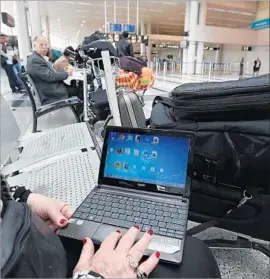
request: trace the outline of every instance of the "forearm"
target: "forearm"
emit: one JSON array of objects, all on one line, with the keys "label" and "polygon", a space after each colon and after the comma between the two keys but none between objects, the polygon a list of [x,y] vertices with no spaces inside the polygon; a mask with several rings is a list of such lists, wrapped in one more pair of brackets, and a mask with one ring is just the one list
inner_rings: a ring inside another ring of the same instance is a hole
[{"label": "forearm", "polygon": [[2,50],[0,50],[0,55],[8,59],[8,55]]}]

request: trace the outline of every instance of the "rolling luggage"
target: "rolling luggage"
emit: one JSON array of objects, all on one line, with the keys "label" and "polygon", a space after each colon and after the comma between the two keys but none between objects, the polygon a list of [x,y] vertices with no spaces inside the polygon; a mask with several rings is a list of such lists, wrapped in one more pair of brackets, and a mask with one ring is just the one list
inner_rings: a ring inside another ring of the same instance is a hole
[{"label": "rolling luggage", "polygon": [[124,90],[118,94],[118,103],[122,125],[124,127],[146,128],[146,120],[143,109],[142,104],[137,94],[131,91],[128,91]]},{"label": "rolling luggage", "polygon": [[270,153],[270,119],[269,115],[270,103],[269,96],[270,92],[269,75],[244,80],[218,83],[194,84],[186,84],[173,90],[169,98],[157,97],[154,101],[150,122],[153,128],[168,129],[176,129],[194,132],[196,136],[195,149],[195,155],[192,174],[192,194],[189,219],[201,223],[213,220],[209,224],[254,237],[270,241],[270,224],[269,220],[270,210],[270,167],[269,163]]},{"label": "rolling luggage", "polygon": [[90,93],[89,100],[90,109],[92,110],[96,117],[95,121],[99,121],[106,120],[109,114],[110,114],[110,109],[107,94],[105,89],[99,89],[96,91],[94,91]]}]

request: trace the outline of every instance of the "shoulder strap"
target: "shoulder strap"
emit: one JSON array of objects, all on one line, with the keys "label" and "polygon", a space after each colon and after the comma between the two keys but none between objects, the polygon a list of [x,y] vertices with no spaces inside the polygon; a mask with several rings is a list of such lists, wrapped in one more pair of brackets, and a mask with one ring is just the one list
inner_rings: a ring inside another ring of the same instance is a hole
[{"label": "shoulder strap", "polygon": [[208,228],[216,226],[223,222],[227,220],[229,216],[238,211],[240,207],[246,203],[247,201],[252,199],[254,195],[256,195],[261,189],[262,188],[257,188],[257,189],[246,191],[248,190],[244,190],[243,193],[243,198],[239,201],[237,205],[228,211],[223,217],[215,219],[212,220],[201,224],[188,230],[187,230],[186,234],[190,236],[192,236],[208,229]]}]

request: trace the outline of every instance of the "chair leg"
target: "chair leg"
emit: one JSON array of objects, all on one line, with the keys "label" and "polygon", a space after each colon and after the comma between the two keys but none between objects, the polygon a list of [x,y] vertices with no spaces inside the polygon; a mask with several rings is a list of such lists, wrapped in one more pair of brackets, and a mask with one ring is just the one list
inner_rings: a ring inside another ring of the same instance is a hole
[{"label": "chair leg", "polygon": [[41,130],[37,130],[37,118],[39,118],[35,115],[33,115],[33,126],[32,133],[36,133],[41,132]]}]

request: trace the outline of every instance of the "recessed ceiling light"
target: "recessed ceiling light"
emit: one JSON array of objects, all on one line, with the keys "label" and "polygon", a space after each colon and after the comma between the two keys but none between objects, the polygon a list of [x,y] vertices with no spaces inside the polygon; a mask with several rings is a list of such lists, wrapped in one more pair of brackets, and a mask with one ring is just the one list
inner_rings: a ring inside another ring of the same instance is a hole
[{"label": "recessed ceiling light", "polygon": [[85,23],[85,20],[83,20],[82,23]]},{"label": "recessed ceiling light", "polygon": [[61,19],[57,18],[57,21],[60,22],[60,20]]},{"label": "recessed ceiling light", "polygon": [[84,26],[82,22],[81,27],[83,27]]},{"label": "recessed ceiling light", "polygon": [[76,2],[76,4],[83,5],[93,6],[94,4],[87,2]]}]

